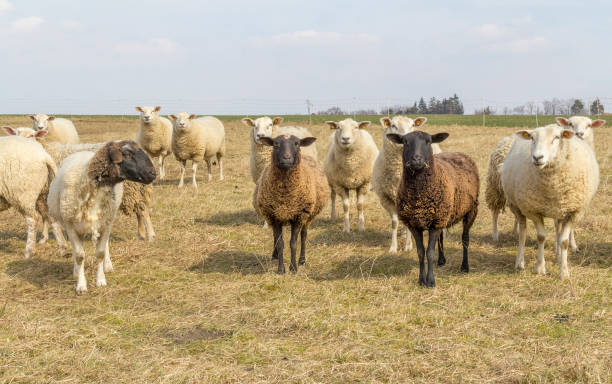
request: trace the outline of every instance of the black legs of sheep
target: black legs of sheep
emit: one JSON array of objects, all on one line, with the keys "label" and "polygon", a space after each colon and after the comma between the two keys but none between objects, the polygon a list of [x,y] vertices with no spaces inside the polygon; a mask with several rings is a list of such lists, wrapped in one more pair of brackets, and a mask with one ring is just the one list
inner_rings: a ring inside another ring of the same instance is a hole
[{"label": "black legs of sheep", "polygon": [[[425,231],[415,228],[410,228],[410,230],[415,239],[417,251],[419,259],[419,284],[423,286],[432,287],[436,286],[433,271],[434,266],[433,263],[434,261],[435,247],[442,235],[442,229],[433,229],[429,230],[429,236],[427,249],[424,248],[423,237],[423,232]],[[445,261],[442,249],[439,247],[439,252],[438,264],[441,265],[440,262]],[[427,258],[427,273],[425,273],[425,255]]]},{"label": "black legs of sheep", "polygon": [[[305,256],[306,252],[307,228],[306,226],[301,226],[297,223],[291,223],[291,237],[290,242],[291,260],[289,268],[291,272],[297,272],[299,262],[299,265],[304,265],[306,260]],[[272,259],[278,259],[278,268],[277,273],[284,274],[285,270],[283,256],[284,241],[283,236],[282,224],[278,223],[272,223],[274,242],[274,251],[273,249]],[[301,245],[299,261],[296,264],[297,250],[298,236],[301,236]]]},{"label": "black legs of sheep", "polygon": [[477,215],[477,205],[473,210],[468,213],[463,219],[462,248],[463,246],[463,258],[461,267],[461,271],[467,273],[469,272],[468,252],[469,244],[469,232],[474,222]]}]

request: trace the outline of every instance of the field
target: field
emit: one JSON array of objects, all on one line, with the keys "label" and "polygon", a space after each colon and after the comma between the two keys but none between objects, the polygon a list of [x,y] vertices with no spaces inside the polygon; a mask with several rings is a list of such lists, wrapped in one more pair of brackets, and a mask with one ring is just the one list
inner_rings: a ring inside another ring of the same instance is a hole
[{"label": "field", "polygon": [[[204,183],[205,167],[199,167],[199,191],[188,185],[180,191],[177,187],[178,163],[172,158],[169,169],[170,180],[155,185],[152,217],[158,237],[150,244],[137,240],[135,218],[118,215],[110,245],[115,271],[107,274],[108,288],[96,288],[93,264],[87,265],[89,292],[82,296],[75,295],[71,260],[58,255],[54,239],[39,248],[36,257],[24,261],[25,221],[13,210],[0,213],[0,383],[110,382],[131,383],[359,382],[470,383],[612,383],[612,129],[605,127],[595,133],[601,180],[597,197],[576,231],[580,250],[569,258],[571,278],[560,282],[554,256],[552,222],[547,221],[547,276],[535,275],[535,229],[529,224],[525,272],[515,272],[516,239],[511,235],[512,217],[507,211],[500,219],[501,243],[495,245],[490,238],[491,216],[484,202],[484,187],[489,153],[500,139],[516,128],[426,124],[427,132],[450,131],[450,137],[441,145],[444,151],[464,151],[476,160],[481,174],[481,208],[471,235],[470,274],[461,274],[460,226],[451,229],[446,244],[448,264],[435,270],[437,288],[425,289],[417,286],[418,266],[415,250],[389,255],[390,219],[371,191],[366,202],[366,232],[341,233],[342,220],[330,221],[328,206],[311,227],[306,265],[296,274],[276,275],[276,262],[271,260],[272,234],[252,210],[248,130],[237,118],[225,120],[227,134],[226,179],[220,183],[216,166],[212,183]],[[139,122],[132,118],[73,117],[84,143],[135,137]],[[311,127],[322,160],[330,130],[318,120]],[[0,125],[30,125],[26,116],[2,116]],[[382,141],[380,125],[369,127],[378,144]],[[352,201],[351,224],[356,229],[356,209]],[[89,241],[85,250],[91,257],[92,247]]]}]

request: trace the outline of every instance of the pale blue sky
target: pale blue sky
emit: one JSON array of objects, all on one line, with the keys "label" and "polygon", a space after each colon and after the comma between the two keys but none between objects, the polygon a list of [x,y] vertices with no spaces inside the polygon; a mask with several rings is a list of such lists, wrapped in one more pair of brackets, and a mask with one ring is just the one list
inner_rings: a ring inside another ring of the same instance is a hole
[{"label": "pale blue sky", "polygon": [[317,110],[337,103],[346,108],[411,103],[419,97],[460,95],[469,113],[484,100],[487,104],[512,106],[529,100],[540,101],[546,98],[601,97],[612,111],[612,87],[610,38],[612,30],[612,4],[606,1],[591,1],[587,6],[575,1],[342,1],[164,1],[0,0],[0,48],[3,74],[0,89],[0,113],[133,113],[133,105],[162,104],[164,113],[187,112],[218,114],[305,113],[304,100],[310,97]]}]

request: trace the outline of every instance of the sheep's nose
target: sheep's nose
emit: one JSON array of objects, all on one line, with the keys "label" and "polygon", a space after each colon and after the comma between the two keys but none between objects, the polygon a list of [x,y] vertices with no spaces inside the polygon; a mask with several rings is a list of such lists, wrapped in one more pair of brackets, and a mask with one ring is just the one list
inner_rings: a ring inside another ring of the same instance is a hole
[{"label": "sheep's nose", "polygon": [[346,137],[342,137],[342,142],[344,143],[348,143],[350,140],[350,138]]},{"label": "sheep's nose", "polygon": [[415,154],[413,157],[413,161],[418,162],[424,161],[423,160],[423,156],[418,154]]},{"label": "sheep's nose", "polygon": [[543,159],[543,155],[533,155],[532,158],[533,156],[533,161],[536,163],[540,163]]},{"label": "sheep's nose", "polygon": [[285,153],[282,155],[282,159],[285,160],[289,160],[291,159],[291,155],[289,153]]},{"label": "sheep's nose", "polygon": [[583,138],[584,134],[584,132],[577,132],[576,135],[577,136],[580,138]]},{"label": "sheep's nose", "polygon": [[258,133],[256,136],[258,137],[256,138],[262,138],[266,135],[262,133]]}]

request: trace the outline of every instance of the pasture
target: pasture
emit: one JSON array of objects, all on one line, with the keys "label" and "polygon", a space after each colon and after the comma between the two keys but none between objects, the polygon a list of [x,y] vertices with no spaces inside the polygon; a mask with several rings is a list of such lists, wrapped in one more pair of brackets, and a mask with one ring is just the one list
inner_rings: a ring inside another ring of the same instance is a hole
[{"label": "pasture", "polygon": [[[489,154],[499,140],[517,128],[448,125],[430,120],[423,130],[432,133],[447,131],[451,136],[440,145],[444,151],[463,151],[477,160],[481,178],[480,210],[470,236],[470,274],[461,273],[460,225],[450,230],[446,243],[447,265],[436,269],[436,289],[419,288],[416,250],[389,255],[391,221],[372,191],[366,196],[366,232],[358,232],[354,195],[351,205],[351,233],[342,233],[342,218],[330,222],[329,205],[311,226],[306,264],[296,274],[276,275],[276,261],[271,260],[273,231],[262,229],[263,220],[252,209],[253,186],[249,173],[249,130],[236,117],[224,119],[227,141],[224,181],[218,182],[218,167],[213,167],[213,182],[205,182],[205,166],[199,167],[199,190],[192,189],[188,167],[186,188],[178,190],[179,165],[174,159],[168,162],[168,180],[154,184],[152,218],[157,236],[152,244],[137,240],[136,219],[119,214],[111,238],[111,255],[116,270],[106,276],[109,287],[96,289],[92,264],[85,264],[90,289],[84,296],[75,296],[71,259],[59,256],[54,239],[42,246],[31,260],[23,260],[26,231],[24,219],[13,210],[0,213],[0,382],[127,382],[131,383],[324,382],[458,382],[491,383],[555,382],[612,383],[612,128],[604,127],[595,132],[601,180],[597,196],[575,232],[580,250],[569,257],[570,278],[560,282],[554,255],[554,231],[551,220],[547,220],[547,276],[535,275],[535,229],[529,222],[525,272],[514,272],[517,239],[511,233],[513,218],[508,211],[500,216],[500,244],[491,242],[491,216],[483,199]],[[138,119],[81,116],[72,118],[84,143],[136,137]],[[317,138],[320,161],[326,152],[329,128],[318,121],[309,128]],[[0,125],[30,126],[26,116],[0,116]],[[382,130],[377,118],[369,128],[380,148]],[[288,234],[285,230],[285,260],[288,267]],[[86,253],[93,262],[91,243],[87,241]]]}]

